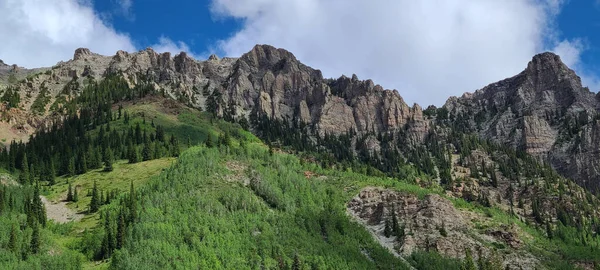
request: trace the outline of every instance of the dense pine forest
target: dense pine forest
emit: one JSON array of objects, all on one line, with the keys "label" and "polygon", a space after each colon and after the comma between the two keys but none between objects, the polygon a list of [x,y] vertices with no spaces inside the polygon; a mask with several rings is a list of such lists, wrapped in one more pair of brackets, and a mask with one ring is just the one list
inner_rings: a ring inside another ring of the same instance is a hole
[{"label": "dense pine forest", "polygon": [[[157,105],[168,101],[162,92],[143,82],[132,89],[119,75],[113,75],[100,82],[91,81],[76,98],[68,99],[70,87],[65,87],[64,95],[53,106],[53,119],[27,142],[13,142],[0,152],[0,269],[76,269],[87,268],[136,269],[410,269],[503,269],[497,258],[467,255],[462,259],[447,258],[433,251],[417,250],[405,259],[398,258],[381,246],[363,226],[351,220],[346,211],[346,203],[366,186],[381,186],[406,193],[435,194],[449,198],[457,208],[485,215],[496,222],[514,224],[531,236],[525,250],[545,259],[543,265],[549,268],[572,269],[577,266],[564,261],[583,261],[593,266],[600,261],[600,227],[597,198],[556,173],[553,169],[522,152],[478,138],[462,128],[460,119],[450,119],[442,108],[427,114],[439,121],[442,128],[430,131],[423,144],[412,143],[404,130],[386,134],[356,134],[350,130],[346,134],[317,136],[309,126],[253,115],[249,123],[217,118],[210,112],[201,112],[179,105],[170,111]],[[62,224],[49,219],[41,196],[61,199],[84,217]],[[394,215],[385,230],[400,244],[403,235],[410,233]],[[366,143],[370,136],[381,142],[381,151],[370,150]],[[148,163],[157,166],[155,176],[141,176]],[[477,196],[455,190],[474,186],[481,190]],[[10,105],[17,97],[9,88],[2,101]],[[459,176],[457,167],[469,169],[467,174]],[[489,190],[507,191],[492,197]],[[307,171],[320,177],[307,178]]]}]

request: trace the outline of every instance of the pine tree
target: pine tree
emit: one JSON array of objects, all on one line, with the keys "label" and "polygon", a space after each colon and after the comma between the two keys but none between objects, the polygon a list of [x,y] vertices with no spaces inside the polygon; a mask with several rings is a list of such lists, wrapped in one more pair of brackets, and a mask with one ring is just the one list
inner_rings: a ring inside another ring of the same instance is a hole
[{"label": "pine tree", "polygon": [[68,172],[68,176],[74,176],[75,174],[75,159],[76,158],[72,157],[69,159],[67,171]]},{"label": "pine tree", "polygon": [[114,249],[112,237],[112,231],[110,225],[110,216],[107,212],[104,216],[105,221],[104,228],[105,233],[104,236],[101,246],[101,258],[106,259],[110,257],[113,250]]},{"label": "pine tree", "polygon": [[77,202],[78,200],[78,192],[76,186],[73,190],[73,202]]},{"label": "pine tree", "polygon": [[391,214],[392,222],[392,234],[395,236],[400,240],[404,238],[404,225],[399,224],[394,208],[393,206],[392,211],[392,216]]},{"label": "pine tree", "polygon": [[133,181],[131,181],[129,198],[129,202],[130,218],[129,222],[135,222],[137,219],[137,206],[135,189],[133,183]]},{"label": "pine tree", "polygon": [[30,183],[29,164],[28,165],[27,154],[25,153],[24,152],[21,164],[21,172],[19,175],[19,183],[23,185],[28,184]]},{"label": "pine tree", "polygon": [[56,171],[54,165],[54,163],[51,159],[50,162],[48,164],[46,174],[46,179],[49,183],[49,185],[54,185],[55,183]]},{"label": "pine tree", "polygon": [[40,231],[39,226],[37,222],[34,222],[33,230],[30,245],[30,249],[31,253],[36,254],[39,252],[40,248]]},{"label": "pine tree", "polygon": [[8,246],[7,246],[9,250],[16,254],[17,254],[19,250],[18,251],[17,234],[17,230],[14,224],[12,224],[11,230],[9,238]]},{"label": "pine tree", "polygon": [[160,143],[158,141],[153,143],[154,145],[153,157],[156,159],[161,158],[163,155],[161,149]]},{"label": "pine tree", "polygon": [[210,148],[215,146],[214,145],[214,144],[212,140],[212,136],[209,134],[208,133],[207,138],[205,142],[206,147]]},{"label": "pine tree", "polygon": [[148,142],[145,142],[142,151],[142,159],[143,161],[147,161],[152,159],[152,155],[150,146]]},{"label": "pine tree", "polygon": [[44,227],[46,226],[46,211],[42,201],[41,201],[39,189],[39,184],[36,184],[34,191],[34,195],[31,206],[33,215],[40,224]]},{"label": "pine tree", "polygon": [[36,179],[38,175],[36,170],[35,169],[34,165],[33,163],[29,165],[29,184],[31,185],[38,180],[36,180]]},{"label": "pine tree", "polygon": [[72,186],[70,182],[69,181],[68,188],[67,197],[67,201],[73,201],[73,195]]},{"label": "pine tree", "polygon": [[121,249],[124,245],[126,228],[125,225],[125,216],[123,210],[121,209],[119,213],[117,229],[117,236],[116,247],[117,249]]},{"label": "pine tree", "polygon": [[129,159],[129,163],[133,164],[139,162],[138,155],[137,147],[136,147],[132,144],[130,144],[128,150]]},{"label": "pine tree", "polygon": [[82,153],[80,154],[79,163],[79,173],[82,174],[86,173],[88,170],[86,155]]},{"label": "pine tree", "polygon": [[109,172],[113,170],[113,163],[114,157],[113,152],[111,148],[107,148],[104,152],[103,162],[104,164],[104,171]]},{"label": "pine tree", "polygon": [[177,157],[181,154],[180,153],[179,143],[177,139],[173,134],[170,139],[170,143],[172,147],[171,150],[171,156],[176,157]]},{"label": "pine tree", "polygon": [[386,218],[385,220],[384,235],[384,236],[388,238],[392,236],[392,226],[390,220],[390,218]]},{"label": "pine tree", "polygon": [[100,197],[96,181],[94,181],[91,197],[91,199],[89,207],[89,211],[92,213],[97,212],[100,206]]}]

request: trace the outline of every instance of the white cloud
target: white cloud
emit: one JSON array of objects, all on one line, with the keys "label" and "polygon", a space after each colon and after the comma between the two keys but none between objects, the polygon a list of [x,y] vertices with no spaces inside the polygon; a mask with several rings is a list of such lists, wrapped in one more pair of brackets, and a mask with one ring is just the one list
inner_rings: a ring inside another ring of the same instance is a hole
[{"label": "white cloud", "polygon": [[[221,41],[220,48],[229,56],[237,56],[248,51],[256,44],[269,44],[290,50],[303,62],[321,70],[327,78],[355,73],[362,79],[371,78],[386,88],[398,89],[399,93],[409,102],[417,102],[423,105],[433,104],[442,105],[449,95],[459,95],[467,91],[471,92],[492,82],[512,76],[523,70],[533,55],[555,45],[560,45],[559,34],[555,29],[555,18],[566,0],[522,0],[508,1],[486,0],[433,0],[423,1],[401,0],[375,0],[371,1],[353,0],[212,0],[212,12],[218,16],[231,17],[243,20],[243,28],[229,39]],[[577,53],[563,46],[566,59],[574,57]]]},{"label": "white cloud", "polygon": [[561,56],[561,60],[568,66],[572,69],[576,71],[581,78],[583,86],[588,86],[590,90],[596,92],[600,90],[600,79],[597,74],[592,73],[585,69],[584,65],[581,60],[581,55],[588,47],[585,42],[581,39],[570,40],[564,40],[558,43],[551,51]]},{"label": "white cloud", "polygon": [[136,49],[128,36],[115,30],[100,19],[91,7],[89,2],[74,0],[0,0],[0,59],[7,63],[12,63],[27,67],[51,66],[62,60],[72,59],[75,48],[86,47],[95,52],[103,54],[112,55],[118,50],[132,51]]},{"label": "white cloud", "polygon": [[572,67],[579,64],[581,59],[581,54],[585,49],[584,42],[580,39],[576,39],[571,41],[567,40],[564,40],[558,43],[551,51],[559,55],[560,55],[561,59],[567,66]]},{"label": "white cloud", "polygon": [[151,46],[155,51],[161,53],[166,52],[170,52],[172,56],[180,53],[181,52],[185,52],[191,57],[196,59],[200,59],[192,52],[190,48],[185,42],[181,41],[174,41],[167,37],[161,36],[157,44]]}]

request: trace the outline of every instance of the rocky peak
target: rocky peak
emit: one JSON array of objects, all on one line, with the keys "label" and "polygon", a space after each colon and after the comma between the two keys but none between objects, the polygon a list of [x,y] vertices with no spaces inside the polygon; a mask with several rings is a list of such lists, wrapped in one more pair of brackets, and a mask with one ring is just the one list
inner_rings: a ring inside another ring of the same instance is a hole
[{"label": "rocky peak", "polygon": [[124,61],[129,55],[126,51],[120,50],[119,49],[113,58],[114,59],[117,61]]},{"label": "rocky peak", "polygon": [[199,72],[199,68],[196,61],[185,53],[186,52],[182,52],[177,55],[173,59],[176,71],[181,72],[179,73],[187,74],[191,72],[197,73]]},{"label": "rocky peak", "polygon": [[219,59],[219,57],[217,55],[213,54],[211,54],[208,59],[210,61],[218,61]]},{"label": "rocky peak", "polygon": [[92,53],[89,49],[85,48],[79,48],[75,50],[73,60],[79,60],[84,58],[89,55],[92,55]]},{"label": "rocky peak", "polygon": [[0,59],[0,67],[7,67],[8,65],[4,63],[4,61]]},{"label": "rocky peak", "polygon": [[268,45],[256,45],[251,51],[243,55],[240,59],[247,63],[249,65],[256,68],[261,69],[271,69],[277,64],[281,64],[286,61],[297,62],[296,57],[290,52],[286,50],[282,49],[278,49],[272,46]]},{"label": "rocky peak", "polygon": [[537,90],[544,90],[551,89],[560,84],[573,90],[578,90],[582,89],[581,80],[580,78],[575,72],[562,62],[560,56],[550,52],[546,52],[537,55],[530,61],[524,73]]},{"label": "rocky peak", "polygon": [[461,119],[461,125],[469,130],[478,132],[480,136],[523,150],[549,163],[564,176],[592,189],[600,186],[600,167],[597,163],[600,157],[595,157],[599,151],[596,143],[600,133],[595,127],[593,117],[599,114],[600,103],[589,89],[582,86],[580,77],[562,61],[557,54],[546,52],[534,56],[522,73],[515,76],[489,85],[473,93],[466,94],[459,98],[453,97],[448,100],[445,107],[455,118]]}]

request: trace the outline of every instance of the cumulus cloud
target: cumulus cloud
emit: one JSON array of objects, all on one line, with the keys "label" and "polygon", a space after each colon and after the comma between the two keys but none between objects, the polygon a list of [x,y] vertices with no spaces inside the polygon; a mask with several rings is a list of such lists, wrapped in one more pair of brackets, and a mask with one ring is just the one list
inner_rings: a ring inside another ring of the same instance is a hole
[{"label": "cumulus cloud", "polygon": [[72,59],[75,48],[82,47],[88,47],[94,52],[112,55],[118,50],[133,51],[135,48],[130,38],[125,34],[117,32],[98,17],[88,2],[75,0],[0,0],[0,59],[7,63],[13,63],[27,67],[51,66],[61,60]]},{"label": "cumulus cloud", "polygon": [[566,60],[576,63],[581,49],[576,42],[562,45],[555,27],[555,18],[566,0],[527,0],[507,1],[485,0],[440,0],[422,1],[400,0],[376,0],[370,1],[352,0],[212,0],[212,10],[215,15],[240,19],[243,23],[241,30],[219,44],[222,51],[229,56],[236,56],[248,51],[256,44],[269,44],[291,50],[302,62],[322,70],[325,76],[334,77],[355,73],[362,79],[371,78],[386,88],[396,89],[409,102],[440,105],[451,95],[460,95],[464,92],[471,92],[492,82],[512,76],[523,70],[534,54],[555,47]]},{"label": "cumulus cloud", "polygon": [[568,66],[572,69],[576,70],[581,79],[584,86],[588,86],[592,91],[596,92],[600,90],[600,79],[597,75],[586,70],[581,60],[581,55],[588,47],[585,41],[581,39],[576,39],[574,40],[564,40],[558,43],[551,51],[561,56],[561,60]]},{"label": "cumulus cloud", "polygon": [[192,52],[190,48],[185,42],[181,41],[174,41],[167,37],[161,36],[159,39],[158,43],[151,46],[155,51],[161,53],[166,52],[170,52],[172,56],[178,54],[181,52],[185,52],[191,57],[197,59],[201,59]]}]

